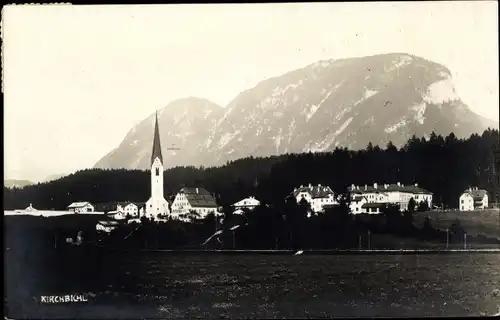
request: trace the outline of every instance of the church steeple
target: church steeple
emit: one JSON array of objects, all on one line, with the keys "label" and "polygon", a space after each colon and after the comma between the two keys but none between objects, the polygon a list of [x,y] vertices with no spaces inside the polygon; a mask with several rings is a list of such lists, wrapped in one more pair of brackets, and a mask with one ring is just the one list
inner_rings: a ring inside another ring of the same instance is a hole
[{"label": "church steeple", "polygon": [[158,120],[158,116],[156,111],[156,116],[155,127],[153,145],[151,160],[151,165],[153,164],[155,159],[158,157],[163,165],[163,160],[162,155],[160,138],[159,131]]}]

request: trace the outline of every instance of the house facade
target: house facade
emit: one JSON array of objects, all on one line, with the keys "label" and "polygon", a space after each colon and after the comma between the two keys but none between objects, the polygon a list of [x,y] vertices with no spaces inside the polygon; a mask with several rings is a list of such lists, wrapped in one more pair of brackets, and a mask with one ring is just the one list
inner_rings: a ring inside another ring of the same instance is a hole
[{"label": "house facade", "polygon": [[118,203],[116,207],[116,211],[119,211],[124,213],[126,217],[128,215],[132,217],[137,217],[139,214],[139,208],[137,204],[130,202],[120,202],[122,203]]},{"label": "house facade", "polygon": [[313,212],[316,213],[324,211],[324,206],[338,205],[338,202],[334,193],[329,186],[322,186],[321,184],[315,185],[310,184],[307,186],[300,186],[299,188],[295,188],[293,192],[289,196],[294,197],[299,204],[303,200],[307,201],[310,205]]},{"label": "house facade", "polygon": [[[371,186],[366,185],[362,186],[351,185],[348,189],[350,194],[350,209],[353,214],[366,213],[380,213],[383,208],[389,204],[399,205],[400,211],[407,210],[410,199],[413,198],[417,204],[421,202],[427,202],[429,209],[432,205],[432,193],[418,186],[418,184],[410,185],[404,185],[399,182],[395,184],[381,184],[375,183]],[[376,206],[370,204],[377,204]]]},{"label": "house facade", "polygon": [[94,207],[91,203],[87,202],[74,202],[68,206],[68,211],[78,213],[94,212]]},{"label": "house facade", "polygon": [[199,187],[191,188],[193,187],[186,187],[181,189],[177,195],[176,195],[172,204],[171,216],[181,220],[189,220],[188,216],[192,210],[196,212],[199,218],[203,218],[210,213],[214,213],[217,214],[217,209],[218,207],[214,198],[206,189]]},{"label": "house facade", "polygon": [[467,211],[480,210],[488,208],[488,194],[486,190],[476,188],[470,188],[464,191],[459,198],[459,211]]},{"label": "house facade", "polygon": [[232,205],[236,210],[239,209],[247,209],[252,210],[256,208],[256,207],[260,205],[260,201],[251,196],[250,197],[243,199],[237,202]]}]

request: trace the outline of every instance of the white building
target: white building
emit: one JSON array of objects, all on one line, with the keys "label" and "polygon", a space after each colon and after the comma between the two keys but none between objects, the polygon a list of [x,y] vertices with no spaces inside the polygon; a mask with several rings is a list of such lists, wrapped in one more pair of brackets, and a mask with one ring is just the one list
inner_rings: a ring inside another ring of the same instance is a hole
[{"label": "white building", "polygon": [[479,210],[488,208],[488,194],[486,190],[476,188],[470,188],[462,193],[459,199],[459,211],[468,211]]},{"label": "white building", "polygon": [[365,213],[366,211],[362,206],[368,202],[367,198],[364,195],[356,194],[351,197],[349,205],[350,210],[352,214],[356,214]]},{"label": "white building", "polygon": [[182,188],[176,196],[172,204],[172,216],[182,220],[187,220],[186,216],[187,217],[190,211],[194,211],[198,214],[200,218],[203,218],[210,213],[217,214],[217,206],[216,202],[214,198],[206,189],[202,188],[190,188],[186,187]]},{"label": "white building", "polygon": [[118,220],[125,220],[127,216],[123,211],[115,210],[114,211],[110,211],[106,213],[107,216],[113,219]]},{"label": "white building", "polygon": [[[351,212],[355,214],[360,213],[380,213],[383,208],[388,204],[393,204],[398,205],[401,211],[407,210],[410,199],[413,198],[418,206],[418,204],[423,201],[427,202],[430,209],[432,206],[432,193],[418,186],[418,184],[410,185],[405,186],[399,182],[395,184],[382,184],[374,183],[372,187],[367,185],[361,186],[351,185],[349,188],[351,205],[350,206]],[[371,205],[374,203],[379,205]],[[367,200],[360,200],[364,198]]]},{"label": "white building", "polygon": [[155,129],[154,134],[153,147],[151,159],[151,197],[146,203],[144,212],[146,217],[156,219],[160,216],[165,216],[170,214],[170,212],[167,200],[164,198],[163,177],[164,170],[160,139],[158,121],[158,117],[156,113]]},{"label": "white building", "polygon": [[117,203],[116,211],[119,211],[124,213],[126,217],[128,215],[132,217],[137,217],[139,214],[139,208],[137,204],[130,202],[121,202]]},{"label": "white building", "polygon": [[334,194],[330,187],[319,184],[316,187],[310,184],[307,186],[300,186],[299,188],[295,188],[293,192],[288,196],[293,196],[299,204],[303,199],[307,201],[311,206],[312,211],[316,213],[323,211],[323,207],[326,205],[334,205],[338,204],[338,203]]},{"label": "white building", "polygon": [[251,196],[251,197],[246,198],[237,202],[232,205],[236,210],[239,209],[247,209],[252,210],[256,208],[256,207],[260,205],[260,201]]},{"label": "white building", "polygon": [[99,221],[96,225],[96,230],[98,231],[102,231],[108,233],[109,233],[115,229],[119,226],[119,222],[115,221],[109,221],[103,220],[105,221]]},{"label": "white building", "polygon": [[72,212],[78,213],[93,212],[94,212],[94,208],[93,205],[88,202],[74,202],[68,206],[68,210]]}]

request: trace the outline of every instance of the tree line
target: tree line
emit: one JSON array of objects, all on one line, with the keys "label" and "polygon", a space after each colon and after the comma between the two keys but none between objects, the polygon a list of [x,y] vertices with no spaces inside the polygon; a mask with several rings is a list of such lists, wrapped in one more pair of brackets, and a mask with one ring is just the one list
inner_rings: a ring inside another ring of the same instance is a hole
[{"label": "tree line", "polygon": [[[164,172],[164,187],[166,198],[171,199],[183,187],[204,187],[214,195],[219,205],[226,206],[249,196],[254,196],[266,204],[276,205],[283,202],[286,196],[296,187],[310,183],[328,185],[337,193],[345,192],[346,187],[352,184],[395,183],[416,184],[434,193],[432,202],[445,208],[457,208],[459,195],[468,187],[475,186],[489,190],[490,202],[498,202],[498,196],[495,192],[494,151],[499,148],[499,130],[488,129],[481,134],[474,134],[466,139],[459,139],[452,133],[445,137],[432,133],[427,139],[414,136],[399,150],[390,142],[385,146],[374,146],[370,143],[364,150],[355,151],[344,148],[336,148],[330,152],[318,153],[289,154],[264,158],[250,157],[229,162],[224,166],[208,168],[180,167],[169,169]],[[145,202],[150,196],[150,182],[149,171],[119,169],[115,170],[86,169],[54,181],[18,188],[4,188],[4,209],[23,209],[31,203],[36,209],[63,210],[73,201],[88,201],[94,204],[116,201],[132,201]]]}]

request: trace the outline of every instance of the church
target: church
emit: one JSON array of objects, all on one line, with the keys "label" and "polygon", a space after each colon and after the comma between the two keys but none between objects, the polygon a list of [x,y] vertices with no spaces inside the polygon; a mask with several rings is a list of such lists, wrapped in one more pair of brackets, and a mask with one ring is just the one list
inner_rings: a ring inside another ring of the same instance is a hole
[{"label": "church", "polygon": [[158,122],[158,115],[156,114],[153,143],[152,151],[150,172],[151,180],[151,196],[145,205],[144,212],[144,216],[147,218],[152,218],[157,220],[170,214],[169,206],[167,201],[164,197],[164,185],[163,181],[164,177],[164,168]]}]

